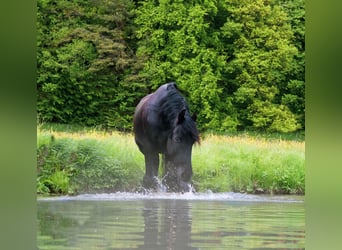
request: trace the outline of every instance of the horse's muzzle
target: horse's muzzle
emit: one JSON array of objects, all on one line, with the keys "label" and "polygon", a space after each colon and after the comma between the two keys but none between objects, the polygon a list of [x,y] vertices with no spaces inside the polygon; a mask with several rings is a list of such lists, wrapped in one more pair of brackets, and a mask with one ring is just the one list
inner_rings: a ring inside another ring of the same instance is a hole
[{"label": "horse's muzzle", "polygon": [[190,168],[178,167],[177,170],[177,181],[178,187],[180,192],[188,192],[192,190],[191,179],[192,174],[191,167]]},{"label": "horse's muzzle", "polygon": [[185,182],[181,180],[180,180],[178,184],[179,188],[179,191],[182,192],[191,192],[189,191],[193,190],[191,183],[192,182]]}]

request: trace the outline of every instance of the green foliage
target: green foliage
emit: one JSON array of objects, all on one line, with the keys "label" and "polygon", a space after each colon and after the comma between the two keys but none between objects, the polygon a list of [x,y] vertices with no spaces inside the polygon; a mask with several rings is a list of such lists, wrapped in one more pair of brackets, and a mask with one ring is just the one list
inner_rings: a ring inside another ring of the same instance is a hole
[{"label": "green foliage", "polygon": [[232,40],[232,46],[229,46],[233,56],[229,63],[230,73],[234,78],[236,89],[233,95],[235,104],[240,107],[243,111],[238,114],[238,118],[242,126],[283,132],[294,131],[301,127],[295,116],[288,107],[281,102],[282,97],[285,93],[280,92],[281,87],[287,82],[291,80],[286,77],[291,72],[294,61],[294,56],[299,52],[291,42],[293,38],[293,33],[286,14],[279,6],[270,4],[270,2],[262,0],[255,1],[247,0],[241,1],[231,0],[227,6],[227,10],[229,14],[227,21],[222,28],[223,33],[227,39]]},{"label": "green foliage", "polygon": [[[132,135],[114,132],[110,133],[64,125],[45,125],[38,128],[37,155],[37,194],[69,194],[102,192],[133,191],[139,189],[144,175],[144,161],[143,156],[138,150]],[[215,192],[230,192],[228,191],[255,193],[305,194],[305,180],[304,145],[303,138],[296,135],[288,136],[284,139],[282,134],[265,135],[252,133],[245,134],[239,133],[228,137],[224,135],[218,136],[207,134],[203,136],[201,144],[193,147],[192,163],[194,174],[192,180],[197,191],[202,192],[209,189]]]},{"label": "green foliage", "polygon": [[132,26],[128,25],[132,19],[133,4],[131,0],[111,1],[79,1],[38,1],[38,47],[37,62],[38,74],[37,79],[38,97],[37,108],[40,118],[44,121],[56,121],[66,123],[76,123],[88,125],[100,125],[122,129],[131,127],[131,115],[134,110],[136,100],[140,97],[139,92],[144,87],[138,86],[128,79],[126,72],[131,72],[134,53],[130,47],[133,42]]},{"label": "green foliage", "polygon": [[138,9],[137,14],[136,23],[138,24],[137,37],[140,38],[138,50],[138,55],[149,58],[147,61],[142,73],[151,83],[155,89],[161,82],[176,81],[181,89],[185,89],[189,94],[189,99],[191,109],[198,113],[199,124],[205,129],[210,128],[219,129],[219,122],[217,118],[225,105],[224,101],[220,100],[222,89],[219,85],[222,73],[225,69],[225,56],[219,48],[223,46],[219,38],[219,30],[215,29],[211,27],[217,13],[217,8],[213,2],[209,1],[167,2],[156,3],[153,1],[146,1],[143,6]]},{"label": "green foliage", "polygon": [[304,148],[293,141],[286,142],[281,140],[267,139],[262,137],[257,139],[253,136],[241,135],[231,137],[210,135],[205,138],[200,147],[195,147],[193,151],[193,169],[194,173],[193,180],[197,190],[203,191],[209,189],[215,192],[233,191],[237,192],[283,194],[301,194],[305,193],[305,179]]},{"label": "green foliage", "polygon": [[164,83],[174,80],[185,91],[191,110],[197,113],[199,127],[203,130],[228,131],[250,130],[288,132],[305,129],[305,38],[305,0],[217,0],[163,1],[145,0],[141,1],[127,0],[66,1],[38,0],[37,29],[38,33],[37,46],[37,109],[40,119],[47,122],[74,123],[126,130],[131,130],[134,109],[141,97],[151,92]]},{"label": "green foliage", "polygon": [[77,152],[75,155],[75,160],[78,164],[76,172],[73,178],[74,191],[79,192],[90,192],[99,191],[114,190],[120,188],[126,184],[123,181],[126,174],[127,174],[126,169],[124,169],[120,161],[114,158],[104,154],[97,144],[96,140],[81,140],[78,145]]},{"label": "green foliage", "polygon": [[71,137],[55,139],[51,133],[44,133],[38,132],[37,171],[37,193],[46,194],[70,194],[96,192],[108,192],[118,190],[132,189],[133,186],[140,182],[140,177],[142,173],[136,162],[122,151],[129,150],[117,144],[115,145],[111,142],[105,142],[89,138],[78,140]]}]

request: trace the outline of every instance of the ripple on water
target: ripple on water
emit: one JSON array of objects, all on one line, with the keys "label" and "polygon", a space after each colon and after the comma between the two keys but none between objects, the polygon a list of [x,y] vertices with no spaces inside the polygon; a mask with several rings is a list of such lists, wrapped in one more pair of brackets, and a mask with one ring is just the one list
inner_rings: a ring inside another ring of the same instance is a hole
[{"label": "ripple on water", "polygon": [[236,201],[259,202],[304,202],[304,196],[283,195],[279,196],[265,195],[258,195],[238,193],[231,192],[223,193],[214,193],[209,190],[205,192],[192,193],[194,192],[181,193],[151,192],[143,193],[123,192],[109,193],[87,194],[82,194],[75,196],[44,197],[38,199],[38,201],[50,201],[57,200],[55,201],[72,200],[97,200],[101,201],[106,200],[118,201],[123,200],[123,201],[136,200],[147,200],[166,199],[189,200],[200,200],[221,201],[219,200],[228,201]]}]

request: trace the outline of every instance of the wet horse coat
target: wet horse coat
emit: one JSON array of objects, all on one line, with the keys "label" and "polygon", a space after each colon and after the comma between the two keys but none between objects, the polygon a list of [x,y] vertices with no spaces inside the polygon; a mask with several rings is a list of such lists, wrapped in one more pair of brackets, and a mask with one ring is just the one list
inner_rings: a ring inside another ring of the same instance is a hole
[{"label": "wet horse coat", "polygon": [[163,183],[170,191],[189,191],[192,174],[191,156],[193,144],[199,141],[199,134],[195,123],[196,117],[190,115],[189,108],[184,98],[179,92],[175,83],[169,83],[161,86],[153,93],[144,97],[137,106],[134,115],[134,128],[135,140],[140,150],[145,155],[145,164],[146,172],[143,181],[143,187],[157,189],[158,181],[159,154],[162,154],[164,159],[164,170]]}]

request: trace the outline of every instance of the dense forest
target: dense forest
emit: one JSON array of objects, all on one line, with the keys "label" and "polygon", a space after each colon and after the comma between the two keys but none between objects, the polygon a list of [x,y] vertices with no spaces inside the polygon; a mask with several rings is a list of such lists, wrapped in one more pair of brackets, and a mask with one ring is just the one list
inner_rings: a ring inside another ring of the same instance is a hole
[{"label": "dense forest", "polygon": [[305,0],[74,0],[37,0],[37,109],[39,122],[74,123],[129,131],[132,126],[132,118],[135,106],[143,96],[153,91],[163,83],[175,81],[184,93],[193,112],[197,113],[198,126],[202,130],[212,130],[220,132],[247,130],[290,132],[305,129],[305,78]]}]

